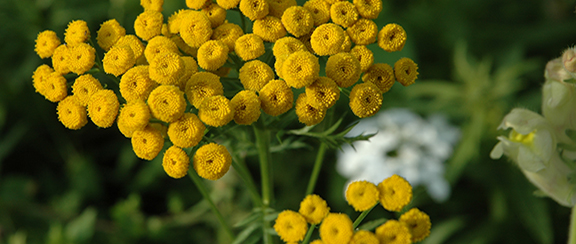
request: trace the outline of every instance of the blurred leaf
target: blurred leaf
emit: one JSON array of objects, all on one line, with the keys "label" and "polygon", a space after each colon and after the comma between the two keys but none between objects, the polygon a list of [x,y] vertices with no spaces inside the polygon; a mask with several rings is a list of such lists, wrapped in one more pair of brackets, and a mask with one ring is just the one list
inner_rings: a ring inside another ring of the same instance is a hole
[{"label": "blurred leaf", "polygon": [[260,225],[258,224],[252,224],[254,225],[250,225],[238,234],[236,238],[232,243],[232,244],[236,244],[245,243],[244,241],[255,231],[259,229]]},{"label": "blurred leaf", "polygon": [[554,232],[552,228],[552,223],[546,203],[546,199],[535,197],[530,193],[533,191],[529,188],[532,188],[526,180],[518,179],[514,181],[514,185],[508,189],[511,191],[512,199],[522,199],[521,201],[515,200],[511,201],[513,206],[512,210],[514,210],[527,230],[531,234],[536,238],[538,243],[547,244],[553,243]]},{"label": "blurred leaf", "polygon": [[84,197],[94,197],[100,194],[102,185],[99,178],[98,169],[91,160],[84,155],[76,152],[72,152],[67,160],[68,174],[70,178],[71,182],[70,186]]},{"label": "blurred leaf", "polygon": [[22,202],[29,201],[35,193],[37,187],[34,181],[28,177],[15,175],[8,175],[0,181],[0,202],[3,202],[13,204],[17,204]]},{"label": "blurred leaf", "polygon": [[385,218],[381,218],[379,219],[373,220],[359,226],[358,229],[369,231],[372,231],[389,220]]},{"label": "blurred leaf", "polygon": [[[21,141],[23,137],[29,129],[28,124],[22,122],[18,123],[8,130],[7,134],[2,136],[0,143],[0,166],[4,159],[8,154],[12,152],[13,148]],[[2,112],[1,108],[0,112]]]},{"label": "blurred leaf", "polygon": [[23,231],[18,231],[10,236],[8,239],[8,244],[26,244],[27,242],[27,234]]},{"label": "blurred leaf", "polygon": [[60,196],[55,196],[51,204],[54,209],[65,216],[70,217],[78,214],[80,205],[82,202],[81,194],[76,191],[70,191],[65,194]]},{"label": "blurred leaf", "polygon": [[117,204],[113,206],[111,210],[112,212],[111,214],[113,219],[117,224],[121,234],[127,237],[132,238],[136,238],[142,236],[145,232],[145,217],[140,210],[140,196],[136,194],[131,194],[126,200],[118,202]]},{"label": "blurred leaf", "polygon": [[66,243],[65,238],[63,234],[63,229],[62,224],[58,223],[51,223],[50,226],[47,237],[46,244],[64,244]]},{"label": "blurred leaf", "polygon": [[253,211],[252,213],[242,220],[234,225],[233,227],[235,228],[242,227],[251,223],[261,218],[262,214],[262,212],[260,211]]},{"label": "blurred leaf", "polygon": [[458,217],[449,219],[437,224],[433,224],[430,235],[421,243],[423,244],[440,244],[444,243],[453,235],[461,229],[465,227],[465,221],[461,218]]},{"label": "blurred leaf", "polygon": [[85,242],[89,240],[94,234],[95,222],[96,222],[97,212],[94,208],[88,207],[90,208],[85,209],[82,214],[75,219],[71,221],[66,225],[65,234],[68,240],[75,242]]}]

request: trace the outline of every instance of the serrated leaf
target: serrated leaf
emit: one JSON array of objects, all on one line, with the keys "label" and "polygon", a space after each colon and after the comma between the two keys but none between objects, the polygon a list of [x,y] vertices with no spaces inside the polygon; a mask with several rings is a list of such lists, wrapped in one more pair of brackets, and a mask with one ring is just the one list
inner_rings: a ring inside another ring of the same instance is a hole
[{"label": "serrated leaf", "polygon": [[236,228],[244,226],[249,224],[260,218],[261,218],[262,214],[261,212],[254,212],[239,222],[233,225],[235,226],[232,227]]},{"label": "serrated leaf", "polygon": [[249,226],[238,234],[236,238],[232,243],[233,244],[237,244],[244,243],[244,242],[254,231],[258,229],[259,225],[251,225]]},{"label": "serrated leaf", "polygon": [[371,231],[375,229],[379,226],[385,223],[388,219],[384,218],[381,218],[376,220],[370,221],[360,226],[359,227],[358,229],[369,231]]},{"label": "serrated leaf", "polygon": [[339,127],[343,120],[343,117],[341,118],[329,128],[322,133],[322,134],[327,135],[331,134]]}]

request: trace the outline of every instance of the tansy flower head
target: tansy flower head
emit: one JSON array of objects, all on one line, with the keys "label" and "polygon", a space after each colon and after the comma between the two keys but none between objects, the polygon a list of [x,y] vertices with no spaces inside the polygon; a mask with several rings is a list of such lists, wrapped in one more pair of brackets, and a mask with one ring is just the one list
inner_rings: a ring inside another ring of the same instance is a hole
[{"label": "tansy flower head", "polygon": [[309,243],[312,244],[324,244],[324,242],[320,239],[316,239],[318,240],[315,240]]},{"label": "tansy flower head", "polygon": [[135,59],[139,59],[144,53],[145,47],[141,41],[139,40],[137,36],[133,35],[126,35],[122,37],[117,41],[116,45],[121,46],[128,46],[132,49]]},{"label": "tansy flower head", "polygon": [[322,222],[319,229],[320,236],[324,243],[329,244],[335,244],[348,243],[353,235],[353,224],[348,215],[341,213],[329,213]]},{"label": "tansy flower head", "polygon": [[149,108],[144,101],[136,100],[125,104],[120,110],[118,117],[117,124],[120,131],[126,138],[131,138],[134,132],[140,130],[144,129],[148,123],[151,117]]},{"label": "tansy flower head", "polygon": [[59,102],[57,108],[57,112],[59,121],[68,129],[77,130],[84,126],[87,122],[87,117],[86,108],[77,102],[75,96],[68,96]]},{"label": "tansy flower head", "polygon": [[332,79],[336,82],[339,87],[346,88],[351,86],[356,83],[359,79],[361,74],[361,69],[359,61],[355,57],[349,53],[342,52],[336,54],[329,57],[326,63],[326,76]]},{"label": "tansy flower head", "polygon": [[295,88],[301,88],[305,86],[310,85],[319,75],[320,67],[319,63],[318,58],[309,52],[305,51],[299,51],[291,54],[288,57],[284,62],[282,66],[282,71],[283,77],[288,85]]},{"label": "tansy flower head", "polygon": [[179,58],[183,59],[182,60],[184,65],[184,69],[183,74],[179,79],[178,84],[179,88],[184,91],[187,82],[192,75],[198,72],[198,65],[196,61],[193,57],[187,56],[183,56]]},{"label": "tansy flower head", "polygon": [[308,86],[306,86],[305,93],[306,91],[307,99],[308,103],[313,106],[322,109],[327,109],[331,107],[336,103],[340,96],[340,91],[336,83],[332,79],[325,77],[319,77],[315,82]]},{"label": "tansy flower head", "polygon": [[65,37],[64,39],[66,43],[70,45],[74,45],[88,41],[90,37],[90,32],[86,22],[82,20],[74,20],[76,21],[71,21],[65,31]]},{"label": "tansy flower head", "polygon": [[140,130],[134,132],[131,139],[131,143],[134,151],[137,157],[147,160],[151,160],[155,158],[162,149],[164,144],[164,139],[162,136],[161,132],[149,124],[144,129]]},{"label": "tansy flower head", "polygon": [[267,16],[265,17],[254,21],[253,26],[253,33],[259,36],[265,41],[270,42],[274,42],[279,39],[283,37],[287,34],[286,30],[282,23],[280,19],[272,16]]},{"label": "tansy flower head", "polygon": [[98,30],[96,39],[99,46],[106,51],[108,51],[120,38],[126,34],[125,28],[119,24],[117,20],[111,19],[101,24],[100,29]]},{"label": "tansy flower head", "polygon": [[344,41],[342,47],[341,52],[349,52],[352,46],[352,42],[350,36],[349,37],[348,32],[344,31]]},{"label": "tansy flower head", "polygon": [[180,32],[180,26],[186,13],[193,11],[194,10],[186,9],[181,9],[176,12],[175,12],[168,18],[167,23],[168,31],[172,34],[176,34]]},{"label": "tansy flower head", "polygon": [[300,122],[305,124],[308,126],[314,125],[320,123],[324,118],[326,114],[326,109],[312,106],[308,101],[306,93],[301,93],[298,97],[296,103],[295,110],[296,108],[296,114]]},{"label": "tansy flower head", "polygon": [[305,218],[308,223],[315,224],[320,224],[325,217],[329,214],[330,209],[327,204],[326,201],[319,196],[314,194],[312,194],[307,196],[302,200],[300,204],[299,213]]},{"label": "tansy flower head", "polygon": [[234,50],[234,46],[237,39],[244,35],[242,28],[238,25],[231,23],[226,23],[219,26],[213,31],[212,38],[213,40],[217,40],[221,41],[228,46],[229,52],[235,51]]},{"label": "tansy flower head", "polygon": [[381,108],[383,99],[382,94],[379,88],[375,85],[371,83],[363,83],[355,85],[350,93],[350,98],[349,105],[353,113],[360,118],[370,117],[378,112]]},{"label": "tansy flower head", "polygon": [[225,146],[220,145],[213,143],[208,144],[204,145],[198,149],[193,157],[193,167],[200,177],[210,180],[215,180],[219,179],[225,175],[228,171],[230,167],[232,159],[230,154]]},{"label": "tansy flower head", "polygon": [[161,34],[162,27],[163,21],[163,16],[161,12],[151,10],[147,10],[138,15],[134,23],[134,29],[137,36],[147,41],[151,39],[156,36]]},{"label": "tansy flower head", "polygon": [[370,66],[374,63],[374,55],[372,51],[365,46],[363,45],[356,45],[350,50],[350,54],[351,54],[359,61],[361,69],[362,72],[366,72]]},{"label": "tansy flower head", "polygon": [[259,92],[270,80],[274,79],[274,73],[271,67],[265,63],[259,60],[255,60],[245,63],[239,71],[239,78],[244,87],[244,89],[251,90]]},{"label": "tansy flower head", "polygon": [[284,75],[283,77],[282,68],[284,63],[288,57],[290,55],[283,55],[281,56],[277,56],[275,59],[275,61],[274,68],[277,76],[283,79]]},{"label": "tansy flower head", "polygon": [[260,116],[261,112],[260,110],[261,106],[259,97],[254,91],[248,90],[244,90],[237,93],[230,101],[232,109],[234,110],[234,121],[238,124],[249,125],[258,120]]},{"label": "tansy flower head", "polygon": [[330,12],[331,19],[334,23],[346,28],[352,25],[358,20],[359,16],[358,12],[355,6],[351,3],[347,1],[339,1],[331,5]]},{"label": "tansy flower head", "polygon": [[127,46],[113,46],[105,55],[102,61],[104,70],[106,73],[111,74],[115,76],[119,76],[126,72],[129,69],[134,66],[136,61],[133,53],[131,48]]},{"label": "tansy flower head", "polygon": [[247,61],[258,58],[265,53],[265,47],[263,41],[260,37],[256,35],[251,33],[252,34],[246,34],[240,37],[235,41],[234,50],[236,53],[242,60]]},{"label": "tansy flower head", "polygon": [[190,77],[186,84],[185,91],[188,100],[194,107],[199,108],[205,98],[212,96],[219,95],[223,95],[223,87],[220,81],[220,77],[212,73],[208,72],[198,72]]},{"label": "tansy flower head", "polygon": [[408,244],[412,243],[411,240],[411,235],[408,228],[402,223],[396,220],[389,220],[377,228],[376,228],[375,232],[376,236],[381,243],[390,244]]},{"label": "tansy flower head", "polygon": [[374,19],[378,18],[379,13],[382,11],[382,0],[353,0],[353,4],[354,4],[360,16],[367,19]]},{"label": "tansy flower head", "polygon": [[163,11],[163,7],[164,0],[140,0],[140,4],[144,9],[146,11],[148,10],[161,12]]},{"label": "tansy flower head", "polygon": [[269,5],[267,1],[265,0],[240,0],[239,7],[240,11],[247,17],[251,20],[253,21],[257,19],[261,19],[268,15],[269,11]]},{"label": "tansy flower head", "polygon": [[171,177],[177,179],[184,177],[188,172],[190,160],[186,152],[177,146],[172,146],[166,150],[163,157],[163,161],[162,165],[165,172]]},{"label": "tansy flower head", "polygon": [[43,96],[46,96],[46,82],[49,75],[55,71],[49,66],[45,64],[38,66],[37,68],[34,72],[32,76],[33,81],[33,85],[35,89],[35,91]]},{"label": "tansy flower head", "polygon": [[282,80],[272,80],[263,87],[259,93],[259,97],[261,102],[261,106],[264,112],[268,114],[273,116],[277,116],[289,110],[293,105],[293,93],[290,87]]},{"label": "tansy flower head", "polygon": [[236,8],[239,4],[240,0],[216,0],[216,3],[221,7],[227,10],[229,9]]},{"label": "tansy flower head", "polygon": [[212,3],[210,2],[207,6],[202,9],[201,12],[204,12],[206,16],[207,16],[211,23],[211,28],[215,28],[221,25],[225,22],[226,18],[226,10],[217,4],[216,3]]},{"label": "tansy flower head", "polygon": [[61,74],[66,74],[70,72],[70,52],[69,48],[66,44],[62,44],[55,49],[52,56],[52,66],[56,72],[60,73]]},{"label": "tansy flower head", "polygon": [[269,15],[277,18],[281,18],[286,9],[293,6],[296,6],[297,4],[296,0],[268,0],[269,6]]},{"label": "tansy flower head", "polygon": [[411,234],[412,238],[412,242],[418,242],[423,240],[430,234],[430,230],[431,226],[430,217],[425,213],[416,208],[413,208],[408,211],[400,216],[399,221],[407,226]]},{"label": "tansy flower head", "polygon": [[308,229],[307,223],[304,217],[300,214],[294,211],[290,210],[283,210],[278,216],[274,224],[274,228],[282,240],[286,242],[298,242],[303,240],[306,233]]},{"label": "tansy flower head", "polygon": [[116,95],[112,90],[106,89],[101,89],[96,92],[91,96],[87,107],[88,113],[93,123],[99,127],[103,128],[107,128],[111,126],[116,119],[119,111],[119,103],[118,99]]},{"label": "tansy flower head", "polygon": [[323,0],[309,0],[304,3],[303,7],[309,10],[313,17],[315,26],[319,26],[323,24],[328,22],[330,19],[330,4],[327,2]]},{"label": "tansy flower head", "polygon": [[304,44],[299,40],[293,37],[282,37],[275,42],[273,48],[272,47],[273,55],[277,58],[284,56],[287,56],[297,51],[307,51],[307,50]]},{"label": "tansy flower head", "polygon": [[206,70],[212,71],[216,70],[221,67],[225,64],[228,57],[229,50],[227,45],[223,42],[218,40],[211,40],[204,43],[198,50],[198,62],[199,66]]},{"label": "tansy flower head", "polygon": [[186,3],[187,7],[195,10],[199,10],[208,5],[210,1],[208,0],[186,0]]},{"label": "tansy flower head", "polygon": [[179,54],[178,47],[170,38],[163,36],[157,36],[148,41],[148,43],[144,51],[144,54],[147,60],[150,61],[154,60],[157,56],[162,54],[168,52]]},{"label": "tansy flower head", "polygon": [[140,65],[132,68],[127,71],[122,77],[119,85],[119,89],[121,94],[124,99],[128,102],[136,100],[146,101],[150,93],[157,85],[155,82],[150,79],[148,70],[150,66],[144,65]]},{"label": "tansy flower head", "polygon": [[394,211],[398,212],[411,201],[412,197],[412,186],[403,178],[395,174],[390,177],[384,180],[378,184],[378,189],[380,193],[380,202],[385,209],[390,211]]},{"label": "tansy flower head", "polygon": [[388,52],[401,51],[404,46],[407,38],[405,30],[401,26],[397,24],[391,23],[383,27],[378,34],[378,45],[384,50]]},{"label": "tansy flower head", "polygon": [[46,99],[52,102],[56,102],[60,101],[65,98],[66,98],[67,94],[67,89],[66,80],[60,73],[54,72],[49,74],[46,78],[43,89],[45,94],[44,95]]},{"label": "tansy flower head", "polygon": [[183,40],[187,44],[192,47],[198,48],[207,41],[211,38],[213,31],[211,27],[211,23],[207,16],[203,12],[197,11],[189,11],[182,14],[181,18],[182,18],[180,25],[180,35]]},{"label": "tansy flower head", "polygon": [[70,62],[69,67],[70,71],[79,75],[80,75],[91,69],[95,63],[95,49],[90,45],[86,43],[79,43],[69,48],[69,56]]},{"label": "tansy flower head", "polygon": [[293,6],[287,9],[286,9],[281,18],[283,24],[287,31],[296,37],[299,37],[309,33],[314,25],[314,19],[311,13],[305,8],[301,6]]},{"label": "tansy flower head", "polygon": [[369,231],[363,230],[359,230],[355,232],[350,241],[349,244],[380,244],[379,240],[378,239],[375,234]]},{"label": "tansy flower head", "polygon": [[192,47],[185,43],[183,39],[179,36],[175,35],[171,37],[171,39],[177,46],[177,47],[185,53],[197,58],[198,47]]},{"label": "tansy flower head", "polygon": [[61,43],[55,32],[51,30],[46,30],[44,31],[39,33],[35,41],[35,51],[39,56],[41,58],[48,58],[52,56],[54,51]]},{"label": "tansy flower head", "polygon": [[394,83],[395,82],[394,77],[394,72],[391,66],[387,64],[383,63],[376,63],[369,67],[362,77],[362,80],[367,83],[372,83],[376,85],[380,90],[382,94],[390,90]]},{"label": "tansy flower head", "polygon": [[178,54],[167,52],[158,55],[150,62],[149,69],[149,74],[150,78],[160,84],[167,85],[179,85],[179,81],[181,77],[184,73],[184,63]]},{"label": "tansy flower head", "polygon": [[408,86],[414,83],[417,78],[418,73],[417,70],[418,68],[416,63],[410,59],[408,58],[400,58],[394,65],[394,73],[397,81],[401,83],[404,86]]},{"label": "tansy flower head", "polygon": [[379,199],[379,192],[377,186],[370,182],[364,181],[355,181],[348,185],[346,192],[346,199],[349,205],[351,205],[355,210],[360,212],[365,211],[376,205]]},{"label": "tansy flower head", "polygon": [[90,74],[84,74],[86,75],[79,76],[74,82],[72,86],[72,92],[76,98],[78,103],[83,106],[87,106],[90,98],[94,93],[102,89],[102,86],[100,82]]},{"label": "tansy flower head", "polygon": [[206,97],[202,102],[199,108],[198,115],[200,119],[206,124],[210,126],[217,127],[225,125],[229,123],[234,117],[234,111],[231,106],[230,101],[225,97],[221,95],[215,95],[217,96]]},{"label": "tansy flower head", "polygon": [[198,144],[204,135],[204,132],[206,128],[204,124],[200,121],[196,115],[192,113],[185,113],[181,118],[169,124],[167,133],[169,137],[171,142],[178,147],[187,148],[195,146]]},{"label": "tansy flower head", "polygon": [[186,108],[186,103],[183,92],[177,87],[172,85],[161,85],[154,89],[150,94],[147,101],[149,107],[152,115],[156,118],[162,121],[170,123],[175,121],[183,115]]},{"label": "tansy flower head", "polygon": [[345,35],[344,30],[340,26],[330,23],[320,25],[320,26],[315,29],[311,36],[310,41],[311,46],[315,53],[321,56],[333,55],[340,52],[344,43]]},{"label": "tansy flower head", "polygon": [[376,42],[376,37],[378,33],[378,28],[375,22],[369,19],[361,18],[352,25],[347,29],[347,33],[350,37],[352,42],[353,42],[357,45],[367,45]]}]

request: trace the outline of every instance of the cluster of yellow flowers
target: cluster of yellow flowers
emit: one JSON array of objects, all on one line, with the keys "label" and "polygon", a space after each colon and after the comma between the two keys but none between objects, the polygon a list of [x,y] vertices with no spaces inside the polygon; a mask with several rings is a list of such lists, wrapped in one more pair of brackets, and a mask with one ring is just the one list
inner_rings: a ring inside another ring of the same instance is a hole
[{"label": "cluster of yellow flowers", "polygon": [[[304,240],[306,234],[309,230],[308,224],[319,225],[319,233],[320,239],[310,242],[314,244],[403,244],[407,244],[424,240],[430,233],[431,224],[429,216],[417,208],[413,208],[402,214],[398,220],[388,220],[377,228],[374,233],[366,230],[356,230],[354,224],[348,215],[340,213],[331,213],[326,201],[317,195],[308,195],[300,204],[299,211],[285,210],[278,215],[274,228],[282,240],[288,243],[295,243]],[[348,202],[356,211],[369,211],[379,202],[388,211],[400,212],[412,199],[412,187],[406,180],[396,174],[376,185],[365,181],[358,181],[350,184],[345,194]]]},{"label": "cluster of yellow flowers", "polygon": [[[63,44],[54,31],[46,30],[37,35],[35,50],[41,58],[51,58],[52,65],[44,64],[38,67],[32,77],[35,90],[51,102],[57,102],[58,118],[66,128],[77,130],[87,124],[89,118],[98,127],[107,128],[116,123],[121,133],[132,141],[134,152],[142,159],[151,160],[160,154],[166,136],[173,146],[164,153],[163,166],[168,175],[175,178],[184,177],[188,169],[188,155],[183,149],[198,146],[208,126],[221,127],[234,120],[236,124],[248,125],[258,120],[262,111],[272,116],[282,115],[294,107],[300,122],[309,125],[320,123],[331,106],[339,99],[341,89],[354,86],[350,93],[350,109],[360,118],[374,115],[381,107],[383,93],[389,90],[395,80],[406,86],[414,83],[418,73],[416,64],[408,58],[399,59],[393,68],[388,64],[374,63],[373,53],[365,46],[377,41],[379,46],[388,52],[402,50],[406,40],[406,32],[398,24],[388,24],[379,31],[374,21],[383,7],[381,0],[336,1],[330,0],[309,0],[301,7],[293,0],[186,0],[187,9],[177,11],[164,22],[163,0],[140,0],[144,10],[134,21],[135,35],[126,34],[125,30],[114,18],[102,23],[96,37],[98,46],[105,52],[101,63],[91,40],[91,34],[85,21],[77,20],[68,23]],[[193,158],[194,168],[205,179],[218,179],[228,171],[231,157],[225,147],[209,143],[198,149]],[[244,89],[230,98],[225,96],[221,78],[227,76],[231,68],[224,66],[229,60],[238,66],[238,79]],[[252,33],[245,33],[243,28],[226,20],[226,13],[234,8],[253,21]],[[91,74],[101,71],[118,79],[118,92],[108,88]],[[267,52],[271,50],[275,59],[274,67],[257,59]],[[329,56],[326,65],[326,77],[320,77],[320,64],[317,56]],[[294,89],[305,88],[294,104]],[[264,42],[274,42],[272,50],[265,49]],[[192,106],[199,112],[192,114]],[[355,85],[360,78],[364,82]]]}]

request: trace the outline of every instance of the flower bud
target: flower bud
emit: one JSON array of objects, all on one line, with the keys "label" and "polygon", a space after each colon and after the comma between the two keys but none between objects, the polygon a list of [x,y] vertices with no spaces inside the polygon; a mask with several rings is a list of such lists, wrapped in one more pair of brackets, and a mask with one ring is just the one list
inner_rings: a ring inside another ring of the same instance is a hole
[{"label": "flower bud", "polygon": [[562,58],[557,58],[548,62],[546,66],[545,72],[545,76],[546,80],[550,80],[562,81],[570,79],[572,79],[572,77],[564,68],[562,62]]},{"label": "flower bud", "polygon": [[564,132],[567,129],[576,129],[576,112],[574,109],[576,106],[576,86],[573,84],[561,81],[551,80],[547,80],[543,86],[542,113],[554,128],[559,136],[562,142],[568,142]]},{"label": "flower bud", "polygon": [[[569,48],[565,50],[562,56],[562,62],[564,69],[568,72],[572,73],[576,72],[576,50],[573,48]],[[573,74],[572,74],[573,76],[575,75]]]}]

